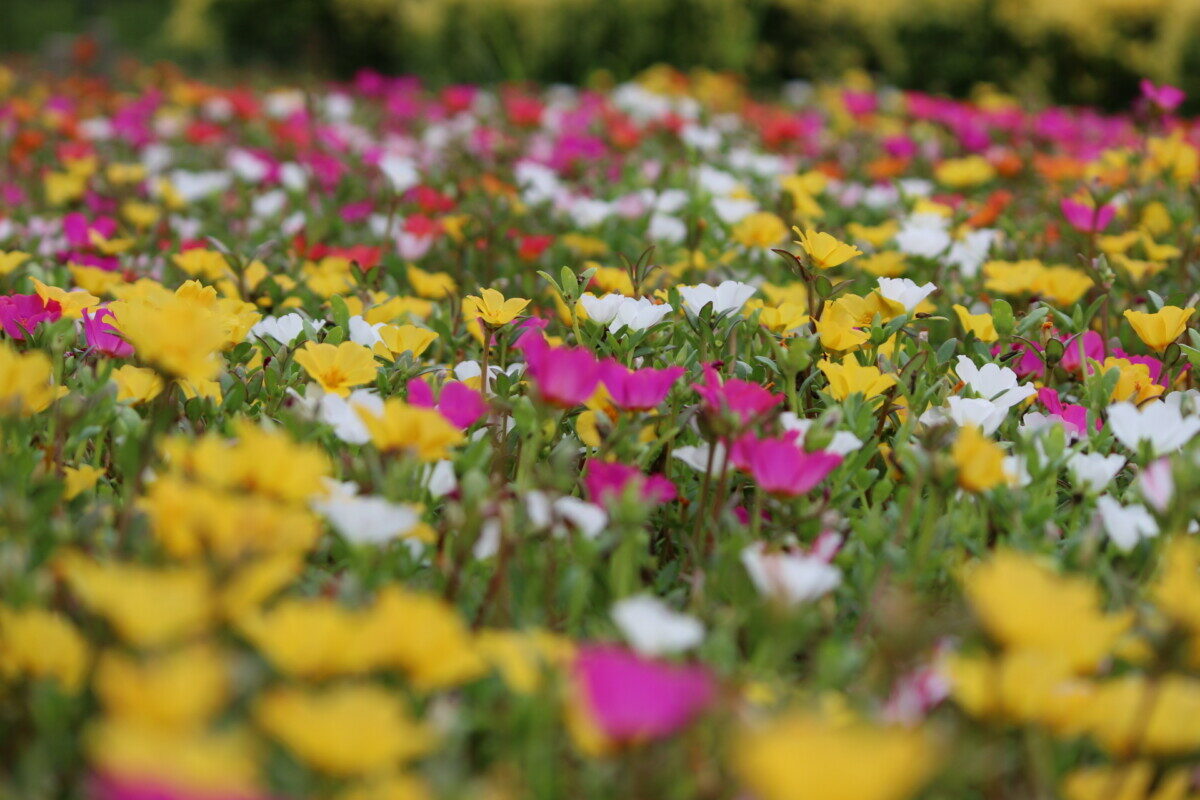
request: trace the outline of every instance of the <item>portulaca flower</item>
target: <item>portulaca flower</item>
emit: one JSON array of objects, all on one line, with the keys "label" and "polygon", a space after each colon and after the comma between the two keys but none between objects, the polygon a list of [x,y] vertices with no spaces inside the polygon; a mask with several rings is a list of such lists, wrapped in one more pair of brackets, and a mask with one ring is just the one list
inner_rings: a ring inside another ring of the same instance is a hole
[{"label": "portulaca flower", "polygon": [[383,401],[370,389],[355,389],[346,399],[331,393],[324,394],[319,400],[316,415],[320,421],[331,426],[336,436],[343,441],[350,444],[364,444],[370,441],[370,435],[358,410],[363,409],[377,416],[383,413]]},{"label": "portulaca flower", "polygon": [[674,448],[672,452],[672,456],[698,472],[704,474],[709,464],[709,452],[712,451],[712,471],[715,475],[720,472],[723,466],[727,470],[730,466],[726,449],[722,444],[718,443],[711,445],[704,443],[698,446],[692,445]]},{"label": "portulaca flower", "polygon": [[[270,338],[285,346],[289,345],[301,334],[305,332],[305,320],[300,314],[293,312],[277,317],[267,316],[262,319],[251,328],[251,334],[260,338]],[[311,322],[314,331],[318,331],[325,325],[324,321],[316,320]]]},{"label": "portulaca flower", "polygon": [[902,305],[906,311],[911,311],[938,288],[932,282],[918,285],[910,279],[904,278],[892,278],[880,277],[878,281],[878,290],[880,295],[887,299]]},{"label": "portulaca flower", "polygon": [[702,190],[718,197],[730,195],[739,188],[739,180],[732,174],[706,164],[701,164],[697,170],[696,175],[697,183]]},{"label": "portulaca flower", "polygon": [[1036,388],[1030,384],[1020,384],[1016,373],[1012,370],[994,363],[988,363],[981,367],[976,366],[970,358],[961,354],[957,359],[955,372],[975,393],[1006,409],[1014,406],[1037,393]]},{"label": "portulaca flower", "polygon": [[750,545],[741,551],[741,560],[757,590],[762,594],[776,598],[790,605],[795,605],[817,599],[832,591],[842,582],[842,571],[819,556],[790,552],[767,553],[764,543],[758,542]]},{"label": "portulaca flower", "polygon": [[910,255],[931,258],[938,256],[950,246],[951,238],[946,229],[947,221],[938,214],[917,214],[906,218],[893,239],[900,251]]},{"label": "portulaca flower", "polygon": [[953,243],[946,257],[946,261],[957,268],[961,276],[969,278],[975,276],[986,259],[991,248],[996,238],[996,231],[989,229],[981,229],[968,232],[965,236]]},{"label": "portulaca flower", "polygon": [[1183,415],[1177,404],[1154,401],[1139,407],[1127,402],[1116,403],[1107,408],[1108,424],[1115,437],[1130,450],[1139,451],[1142,442],[1148,442],[1154,455],[1160,455],[1178,450],[1200,431],[1200,417]]},{"label": "portulaca flower", "polygon": [[[823,448],[824,451],[833,453],[844,457],[860,449],[863,443],[858,437],[848,431],[835,431],[830,443]],[[785,412],[780,415],[779,421],[784,430],[800,432],[797,442],[802,447],[809,430],[816,421],[800,418],[792,412]]]},{"label": "portulaca flower", "polygon": [[1008,408],[983,398],[965,398],[957,396],[952,396],[947,399],[947,405],[942,407],[932,407],[922,414],[919,421],[927,425],[936,425],[951,422],[959,426],[971,425],[979,427],[985,435],[992,435],[1007,417]]},{"label": "portulaca flower", "polygon": [[182,170],[174,170],[169,175],[170,184],[186,204],[196,201],[225,190],[233,183],[233,175],[226,171],[202,171],[198,172]]},{"label": "portulaca flower", "polygon": [[457,481],[452,462],[448,460],[440,460],[429,466],[426,475],[426,488],[434,498],[442,498],[457,488]]},{"label": "portulaca flower", "polygon": [[1127,462],[1126,458],[1118,454],[1105,455],[1096,453],[1088,454],[1073,451],[1067,458],[1067,466],[1073,484],[1080,490],[1098,492],[1103,491]]},{"label": "portulaca flower", "polygon": [[611,610],[612,618],[624,637],[637,652],[643,655],[653,657],[679,653],[698,646],[703,640],[705,633],[705,626],[692,616],[674,611],[659,599],[649,595],[638,595],[621,600],[614,604]]},{"label": "portulaca flower", "polygon": [[1174,495],[1174,484],[1172,468],[1169,459],[1161,458],[1146,465],[1139,475],[1138,482],[1139,489],[1143,497],[1155,510],[1162,512],[1166,510]]},{"label": "portulaca flower", "polygon": [[686,308],[695,314],[699,314],[705,305],[712,303],[714,314],[739,311],[745,303],[755,292],[755,288],[748,284],[731,280],[727,280],[715,287],[705,283],[691,286],[679,286],[678,290]]},{"label": "portulaca flower", "polygon": [[685,222],[677,217],[662,213],[656,213],[651,216],[647,234],[651,240],[672,244],[677,244],[683,242],[687,234],[687,228]]},{"label": "portulaca flower", "polygon": [[614,319],[625,297],[617,293],[608,293],[598,298],[588,292],[580,296],[580,301],[590,319],[600,324],[606,325]]},{"label": "portulaca flower", "polygon": [[[452,370],[457,380],[465,381],[481,376],[481,367],[479,361],[464,361],[455,365]],[[500,374],[505,374],[511,377],[521,374],[525,366],[523,362],[516,362],[511,364],[506,368],[502,368],[498,365],[489,365],[489,374],[492,378]]]},{"label": "portulaca flower", "polygon": [[712,202],[712,206],[718,217],[726,224],[733,225],[741,221],[751,214],[759,210],[758,203],[752,200],[726,197],[717,197]]},{"label": "portulaca flower", "polygon": [[614,214],[614,208],[612,204],[606,201],[587,197],[578,197],[571,203],[568,213],[577,226],[584,228],[592,228],[598,226]]},{"label": "portulaca flower", "polygon": [[635,331],[639,331],[652,327],[673,311],[673,307],[668,304],[655,304],[647,298],[632,298],[622,297],[622,301],[618,307],[616,315],[609,325],[610,332],[616,333],[626,328]]},{"label": "portulaca flower", "polygon": [[1133,549],[1141,539],[1157,537],[1159,531],[1157,523],[1144,506],[1137,504],[1123,506],[1110,495],[1102,495],[1097,501],[1098,512],[1105,531],[1119,549],[1126,552]]},{"label": "portulaca flower", "polygon": [[378,165],[396,193],[402,193],[415,186],[420,182],[420,176],[415,163],[412,159],[393,153],[389,153],[381,158]]},{"label": "portulaca flower", "polygon": [[561,496],[552,501],[543,492],[534,490],[526,493],[524,497],[526,512],[533,525],[540,529],[551,528],[557,537],[565,534],[567,524],[577,530],[587,539],[593,539],[603,531],[608,523],[608,515],[606,510],[600,506],[573,496]]},{"label": "portulaca flower", "polygon": [[360,345],[370,348],[383,340],[378,330],[383,327],[383,323],[369,324],[361,315],[355,315],[349,319],[349,332],[351,341]]},{"label": "portulaca flower", "polygon": [[378,496],[356,496],[357,487],[350,483],[334,490],[328,497],[315,500],[312,504],[314,509],[326,517],[339,534],[349,541],[358,544],[381,544],[406,535],[421,521],[417,508],[406,504],[395,503]]}]

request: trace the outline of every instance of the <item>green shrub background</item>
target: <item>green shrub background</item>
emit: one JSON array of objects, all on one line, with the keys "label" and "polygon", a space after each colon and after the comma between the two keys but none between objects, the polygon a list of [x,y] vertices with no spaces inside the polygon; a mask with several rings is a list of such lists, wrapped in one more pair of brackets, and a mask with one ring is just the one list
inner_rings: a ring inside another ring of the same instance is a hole
[{"label": "green shrub background", "polygon": [[11,0],[0,4],[0,51],[38,51],[52,33],[97,29],[143,57],[177,59],[207,66],[273,68],[345,76],[362,67],[419,74],[437,83],[523,80],[584,82],[602,73],[623,80],[656,63],[737,71],[757,85],[795,78],[819,79],[840,76],[847,68],[865,68],[905,88],[963,93],[982,80],[1029,97],[1118,108],[1135,96],[1140,76],[1172,82],[1200,96],[1200,0]]}]

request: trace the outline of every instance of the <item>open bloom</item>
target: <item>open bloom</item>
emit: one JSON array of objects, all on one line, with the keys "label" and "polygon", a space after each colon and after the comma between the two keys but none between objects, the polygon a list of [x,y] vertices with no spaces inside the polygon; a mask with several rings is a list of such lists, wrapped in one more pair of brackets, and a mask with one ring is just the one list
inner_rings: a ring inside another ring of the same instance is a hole
[{"label": "open bloom", "polygon": [[588,464],[583,480],[589,497],[594,501],[603,505],[609,505],[620,500],[630,487],[637,487],[638,495],[644,502],[665,503],[674,500],[677,495],[676,486],[663,475],[646,475],[635,467],[621,463],[592,460]]},{"label": "open bloom", "polygon": [[82,325],[86,342],[88,346],[99,352],[112,357],[128,358],[134,354],[134,348],[120,336],[118,330],[105,319],[113,320],[114,316],[108,308],[99,308],[93,313],[85,309],[82,313]]},{"label": "open bloom", "polygon": [[679,666],[651,661],[619,647],[600,645],[582,647],[577,656],[574,669],[581,709],[603,738],[626,742],[666,737],[687,725],[710,705],[715,695],[715,685],[707,671],[701,666]]},{"label": "open bloom", "polygon": [[694,390],[703,398],[708,410],[715,413],[733,412],[743,424],[771,409],[783,401],[784,397],[771,393],[760,385],[737,379],[723,380],[717,371],[710,364],[703,367],[704,381],[693,385]]},{"label": "open bloom", "polygon": [[711,304],[713,313],[718,314],[740,310],[745,303],[755,293],[755,288],[747,284],[727,279],[717,286],[702,284],[690,286],[679,286],[678,290],[686,308],[694,314],[699,314],[705,306]]},{"label": "open bloom", "polygon": [[751,432],[736,441],[731,451],[731,459],[738,468],[750,474],[764,491],[781,496],[792,497],[806,493],[812,489],[843,461],[842,456],[823,451],[807,452],[803,450],[797,434],[789,434],[779,438],[756,438]]},{"label": "open bloom", "polygon": [[469,295],[463,299],[463,317],[468,320],[481,320],[489,325],[496,326],[502,325],[512,321],[529,305],[529,299],[513,298],[506,299],[499,291],[489,288],[484,288],[479,295]]},{"label": "open bloom", "polygon": [[1127,402],[1116,403],[1107,408],[1108,425],[1118,440],[1133,452],[1138,452],[1143,442],[1148,443],[1153,455],[1162,455],[1179,449],[1200,431],[1200,416],[1184,416],[1177,404],[1154,400],[1139,407]]},{"label": "open bloom", "polygon": [[705,630],[704,625],[694,617],[674,611],[662,601],[650,595],[639,595],[626,598],[614,604],[610,614],[624,636],[638,653],[645,656],[657,656],[685,651],[698,645],[703,641]]},{"label": "open bloom", "polygon": [[338,345],[309,342],[296,352],[294,358],[321,387],[324,391],[344,397],[349,396],[351,388],[374,381],[378,367],[370,348],[351,342],[343,342]]},{"label": "open bloom", "polygon": [[1110,495],[1103,495],[1097,499],[1097,511],[1106,532],[1120,550],[1129,551],[1142,539],[1156,537],[1159,533],[1159,528],[1157,523],[1144,506],[1137,504],[1123,506]]},{"label": "open bloom", "polygon": [[487,411],[487,405],[480,393],[459,380],[444,383],[435,403],[433,390],[423,378],[418,377],[407,382],[408,402],[412,405],[427,408],[435,408],[452,423],[464,429],[469,427],[479,420]]},{"label": "open bloom", "polygon": [[1163,112],[1170,113],[1177,109],[1185,99],[1186,95],[1181,89],[1167,84],[1156,85],[1148,79],[1142,79],[1139,85],[1142,96]]},{"label": "open bloom", "polygon": [[655,408],[664,400],[672,387],[685,372],[684,367],[673,367],[662,369],[646,368],[631,370],[611,359],[607,359],[602,364],[602,380],[614,404],[619,408],[630,410],[647,410]]},{"label": "open bloom", "polygon": [[1161,352],[1181,335],[1186,328],[1189,317],[1196,311],[1193,307],[1185,309],[1173,306],[1165,306],[1155,313],[1141,312],[1128,309],[1123,313],[1138,336],[1146,345],[1157,351]]},{"label": "open bloom", "polygon": [[837,363],[827,360],[820,361],[817,366],[828,378],[830,394],[839,401],[847,399],[850,395],[858,393],[868,400],[885,392],[897,382],[894,375],[883,373],[874,365],[862,366],[852,355]]},{"label": "open bloom", "polygon": [[582,347],[549,347],[539,332],[522,336],[522,345],[527,361],[526,373],[532,378],[541,398],[555,405],[569,408],[583,403],[593,395],[600,380],[602,371],[601,364],[589,349]]},{"label": "open bloom", "polygon": [[7,296],[0,296],[0,325],[9,336],[18,341],[24,340],[26,335],[34,331],[44,322],[54,322],[62,316],[62,307],[57,301],[51,300],[47,301],[38,294],[14,294]]},{"label": "open bloom", "polygon": [[878,279],[878,294],[894,308],[889,309],[896,315],[912,311],[931,294],[938,288],[932,283],[926,283],[920,286],[910,279],[904,278],[888,278],[884,277]]},{"label": "open bloom", "polygon": [[816,550],[812,553],[805,553],[794,547],[776,551],[769,550],[764,542],[756,542],[743,549],[740,557],[743,565],[760,594],[779,600],[788,605],[797,605],[817,599],[834,590],[842,583],[842,571],[829,563],[831,555]]},{"label": "open bloom", "polygon": [[981,367],[976,366],[969,357],[961,355],[957,359],[955,371],[971,390],[982,397],[1007,409],[1020,403],[1038,392],[1032,384],[1019,384],[1017,374],[1010,369],[994,363],[988,363]]},{"label": "open bloom", "polygon": [[1104,230],[1112,221],[1116,212],[1116,207],[1111,204],[1104,204],[1096,207],[1065,197],[1061,202],[1060,207],[1069,224],[1078,230],[1087,233],[1094,233]]},{"label": "open bloom", "polygon": [[807,230],[802,233],[798,232],[799,238],[797,242],[807,254],[814,265],[822,269],[831,269],[863,253],[857,247],[842,242],[828,233],[811,230]]}]

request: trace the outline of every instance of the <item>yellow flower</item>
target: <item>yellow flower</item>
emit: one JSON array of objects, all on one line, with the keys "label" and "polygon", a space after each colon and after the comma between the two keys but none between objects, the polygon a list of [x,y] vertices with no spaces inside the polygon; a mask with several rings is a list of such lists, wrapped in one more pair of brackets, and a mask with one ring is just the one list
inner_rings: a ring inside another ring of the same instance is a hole
[{"label": "yellow flower", "polygon": [[99,268],[79,265],[71,263],[68,268],[76,285],[97,296],[111,293],[112,288],[126,283],[120,272],[105,270]]},{"label": "yellow flower", "polygon": [[203,568],[155,568],[109,561],[101,563],[81,554],[69,553],[62,558],[59,567],[68,584],[85,606],[108,621],[124,640],[136,646],[156,647],[202,631],[208,626],[212,609],[208,574]]},{"label": "yellow flower", "polygon": [[895,234],[899,231],[900,225],[897,220],[889,220],[878,225],[870,226],[855,222],[851,222],[846,225],[847,232],[853,239],[864,242],[876,248],[880,248],[893,238]]},{"label": "yellow flower", "polygon": [[98,662],[93,684],[95,692],[111,716],[140,725],[163,729],[189,729],[203,724],[219,711],[228,697],[230,680],[227,664],[221,652],[211,645],[199,644],[140,660],[115,650],[105,653]]},{"label": "yellow flower", "polygon": [[753,795],[762,800],[902,800],[916,793],[935,769],[938,760],[936,748],[920,730],[878,727],[854,722],[842,724],[804,713],[794,713],[772,721],[759,728],[743,732],[734,745],[733,768]]},{"label": "yellow flower", "polygon": [[821,360],[817,366],[825,375],[829,383],[830,394],[839,401],[843,401],[853,394],[860,393],[868,400],[882,394],[896,383],[895,376],[882,373],[875,365],[861,366],[854,357],[845,357],[839,364],[828,360]]},{"label": "yellow flower", "polygon": [[597,268],[592,279],[601,292],[610,293],[615,293],[629,296],[634,294],[634,287],[629,273],[624,269],[613,267],[606,267],[590,261],[585,263],[585,268]]},{"label": "yellow flower", "polygon": [[442,299],[454,295],[457,291],[458,287],[452,276],[444,272],[428,272],[410,264],[407,268],[407,275],[409,283],[416,295],[420,297],[433,300]]},{"label": "yellow flower", "polygon": [[482,290],[480,295],[468,295],[463,302],[463,318],[470,321],[481,320],[488,325],[497,326],[502,325],[512,321],[523,311],[530,301],[526,299],[516,298],[506,299],[498,290],[487,288]]},{"label": "yellow flower", "polygon": [[358,633],[364,640],[383,643],[382,666],[404,669],[413,686],[419,690],[428,691],[459,685],[482,675],[486,669],[486,664],[477,650],[474,637],[453,606],[435,596],[390,586],[380,592],[376,604]]},{"label": "yellow flower", "polygon": [[[372,776],[364,781],[348,788],[336,795],[335,800],[431,800],[434,796],[422,778],[398,773]],[[505,800],[505,795],[495,795],[485,792],[482,796],[491,800]]]},{"label": "yellow flower", "polygon": [[769,248],[777,244],[787,235],[788,229],[785,223],[775,214],[765,211],[760,211],[748,215],[735,225],[732,230],[732,236],[735,241],[748,248]]},{"label": "yellow flower", "polygon": [[976,426],[967,426],[961,430],[952,448],[952,456],[958,471],[958,483],[965,490],[976,493],[986,491],[1009,481],[1009,477],[1003,468],[1004,452],[996,443],[983,435]]},{"label": "yellow flower", "polygon": [[28,253],[20,251],[0,251],[0,275],[5,275],[9,274],[31,257]]},{"label": "yellow flower", "polygon": [[1138,337],[1148,346],[1157,351],[1161,352],[1181,335],[1186,328],[1188,320],[1195,310],[1194,308],[1182,308],[1174,306],[1165,306],[1158,311],[1153,313],[1126,310],[1123,315],[1130,323]]},{"label": "yellow flower", "polygon": [[388,298],[373,307],[361,312],[368,323],[373,325],[381,322],[390,323],[399,318],[406,315],[422,319],[428,317],[433,310],[434,304],[427,300],[414,297],[397,296]]},{"label": "yellow flower", "polygon": [[807,287],[801,282],[796,282],[780,285],[767,282],[760,287],[762,293],[771,305],[778,306],[786,304],[791,304],[807,308],[808,300]]},{"label": "yellow flower", "polygon": [[1135,761],[1126,764],[1090,766],[1074,770],[1065,779],[1062,788],[1063,800],[1195,800],[1195,794],[1190,792],[1192,776],[1188,767],[1179,767],[1169,770],[1155,783],[1156,770],[1154,764],[1148,761]]},{"label": "yellow flower", "polygon": [[971,314],[967,308],[956,303],[953,308],[965,332],[974,334],[981,342],[989,343],[998,340],[999,336],[994,326],[992,315],[987,313],[977,314]]},{"label": "yellow flower", "polygon": [[1141,363],[1134,363],[1126,359],[1107,357],[1102,366],[1103,373],[1115,368],[1119,373],[1119,378],[1110,397],[1111,402],[1127,401],[1139,404],[1148,399],[1160,396],[1164,392],[1164,388],[1152,380],[1148,365]]},{"label": "yellow flower", "polygon": [[1025,723],[1041,723],[1056,731],[1067,732],[1077,722],[1080,704],[1087,702],[1089,694],[1086,686],[1074,679],[1069,666],[1061,656],[1036,650],[1020,649],[1006,652],[994,658],[983,655],[951,655],[940,667],[949,682],[954,699],[965,710],[973,716]]},{"label": "yellow flower", "polygon": [[186,283],[175,295],[151,288],[144,298],[115,301],[109,306],[115,317],[117,327],[134,347],[139,360],[183,381],[197,383],[212,380],[220,370],[221,364],[218,352],[225,344],[227,333],[221,317],[204,302],[188,294]]},{"label": "yellow flower", "polygon": [[115,184],[131,184],[138,183],[145,179],[147,172],[146,167],[140,163],[133,162],[129,163],[112,163],[106,168],[105,175],[108,181]]},{"label": "yellow flower", "polygon": [[129,200],[121,205],[121,215],[138,230],[145,230],[157,222],[161,215],[159,208],[151,204],[133,200]]},{"label": "yellow flower", "polygon": [[870,331],[862,329],[869,327],[871,319],[861,320],[868,303],[863,298],[855,296],[845,296],[828,305],[815,325],[816,330],[820,337],[822,346],[833,351],[856,349],[870,340]]},{"label": "yellow flower", "polygon": [[112,377],[118,388],[117,401],[130,401],[136,405],[150,401],[160,394],[164,387],[161,377],[153,369],[137,367],[132,365],[123,365],[112,372]]},{"label": "yellow flower", "polygon": [[47,172],[43,179],[43,184],[47,203],[53,206],[64,205],[82,198],[86,189],[86,177],[68,171],[66,172]]},{"label": "yellow flower", "polygon": [[45,302],[55,301],[60,305],[63,316],[73,319],[78,319],[82,317],[82,310],[96,306],[100,299],[87,292],[80,290],[70,291],[47,285],[35,278],[30,278],[35,287],[37,295]]},{"label": "yellow flower", "polygon": [[438,334],[425,328],[407,324],[399,326],[388,325],[378,330],[382,341],[376,344],[374,350],[374,354],[389,361],[394,360],[395,356],[407,352],[414,357],[418,357],[438,338]]},{"label": "yellow flower", "polygon": [[972,155],[964,157],[944,160],[935,167],[934,174],[938,182],[951,188],[959,189],[975,186],[992,180],[995,176],[995,169],[985,158],[979,155]]},{"label": "yellow flower", "polygon": [[319,263],[307,262],[301,268],[306,285],[317,295],[327,298],[337,294],[347,293],[354,285],[354,278],[349,259],[331,256],[322,259]]},{"label": "yellow flower", "polygon": [[295,353],[294,358],[321,387],[324,391],[344,397],[349,396],[351,388],[372,382],[377,375],[377,364],[370,349],[353,342],[343,342],[338,345],[309,342]]},{"label": "yellow flower", "polygon": [[542,684],[543,673],[550,667],[560,667],[570,662],[575,652],[574,644],[567,638],[539,629],[527,631],[488,630],[480,631],[476,638],[477,648],[483,659],[499,672],[507,686],[515,693],[529,694],[537,690]]},{"label": "yellow flower", "polygon": [[53,370],[49,357],[40,350],[22,354],[5,341],[0,340],[0,414],[12,413],[27,416],[38,413],[48,407],[51,402],[60,396],[60,390],[53,386]]},{"label": "yellow flower", "polygon": [[808,230],[802,233],[795,229],[800,238],[797,242],[808,255],[814,265],[822,269],[829,269],[837,266],[863,253],[858,248],[844,243],[827,233]]},{"label": "yellow flower", "polygon": [[211,281],[215,281],[225,276],[229,271],[229,266],[224,255],[216,251],[199,248],[194,248],[172,256],[172,261],[180,270],[193,277],[204,277]]},{"label": "yellow flower", "polygon": [[898,251],[888,250],[875,253],[865,257],[855,265],[869,273],[881,277],[896,277],[903,274],[907,269],[907,265],[904,254]]},{"label": "yellow flower", "polygon": [[341,776],[364,775],[395,767],[397,763],[418,757],[431,750],[435,742],[432,731],[409,717],[396,695],[378,686],[365,684],[340,686],[322,690],[277,689],[260,698],[256,705],[254,715],[260,726],[302,760],[321,772]]},{"label": "yellow flower", "polygon": [[[771,331],[779,334],[788,335],[809,322],[808,306],[789,303],[785,303],[778,306],[762,306],[759,318],[759,323]],[[752,310],[752,306],[748,303],[744,311]]]},{"label": "yellow flower", "polygon": [[987,561],[969,570],[964,579],[966,596],[985,629],[1002,644],[1010,648],[1032,650],[1062,658],[1066,666],[1076,672],[1093,670],[1107,657],[1131,623],[1130,614],[1104,614],[1099,592],[1090,580],[1059,575],[1032,557],[1009,550],[1000,550]]},{"label": "yellow flower", "polygon": [[377,415],[366,409],[359,408],[358,412],[369,432],[375,446],[384,451],[408,451],[423,461],[434,461],[447,457],[450,449],[462,441],[462,433],[436,410],[411,406],[401,400],[393,398],[386,401],[381,414]]},{"label": "yellow flower", "polygon": [[88,644],[71,622],[58,613],[36,608],[15,610],[0,606],[0,677],[24,675],[36,678],[54,678],[65,688],[73,691],[80,688],[90,659]]},{"label": "yellow flower", "polygon": [[244,729],[234,728],[215,733],[204,731],[187,731],[171,732],[118,720],[107,720],[88,727],[85,736],[85,743],[93,765],[107,774],[139,777],[156,785],[175,787],[186,791],[186,795],[241,797],[257,796],[259,792],[260,743]]},{"label": "yellow flower", "polygon": [[1114,265],[1128,273],[1135,282],[1141,282],[1148,276],[1154,276],[1166,268],[1164,263],[1131,258],[1122,254],[1113,255],[1111,260]]},{"label": "yellow flower", "polygon": [[1200,711],[1200,679],[1175,673],[1150,677],[1136,672],[1095,683],[1089,702],[1080,710],[1080,728],[1109,752],[1118,756],[1127,756],[1136,752],[1170,755],[1182,755],[1200,749],[1200,725],[1195,724]]},{"label": "yellow flower", "polygon": [[1158,608],[1171,619],[1190,630],[1194,636],[1200,636],[1200,543],[1193,539],[1175,536],[1164,548],[1161,571],[1154,585],[1153,596]]},{"label": "yellow flower", "polygon": [[1083,271],[1067,266],[1055,266],[1044,269],[1036,278],[1032,287],[1033,291],[1046,297],[1059,306],[1070,306],[1077,302],[1094,284],[1093,280]]},{"label": "yellow flower", "polygon": [[90,465],[86,465],[78,467],[68,467],[64,468],[65,484],[64,496],[69,500],[94,487],[105,471],[101,468]]}]

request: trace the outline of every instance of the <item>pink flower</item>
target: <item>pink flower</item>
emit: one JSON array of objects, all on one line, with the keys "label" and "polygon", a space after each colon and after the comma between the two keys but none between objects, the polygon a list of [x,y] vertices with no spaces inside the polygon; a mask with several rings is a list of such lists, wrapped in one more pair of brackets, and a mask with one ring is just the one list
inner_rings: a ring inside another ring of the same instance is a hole
[{"label": "pink flower", "polygon": [[555,405],[568,408],[581,404],[590,398],[595,391],[601,377],[601,364],[589,349],[578,347],[547,347],[539,335],[531,338],[528,334],[521,338],[527,360],[526,372],[532,379],[542,399]]},{"label": "pink flower", "polygon": [[134,347],[119,336],[120,331],[107,321],[115,319],[113,313],[107,307],[100,307],[93,313],[85,308],[82,313],[83,319],[82,325],[86,343],[92,348],[99,352],[112,357],[127,358],[134,354]]},{"label": "pink flower", "polygon": [[1143,79],[1140,83],[1140,89],[1143,97],[1162,111],[1168,113],[1172,112],[1180,106],[1187,95],[1181,89],[1167,84],[1157,86],[1147,79]]},{"label": "pink flower", "polygon": [[1141,494],[1152,507],[1160,513],[1165,512],[1174,494],[1174,483],[1172,469],[1169,459],[1160,458],[1146,465],[1140,473],[1138,481]]},{"label": "pink flower", "polygon": [[1090,233],[1096,233],[1104,230],[1112,221],[1116,212],[1116,207],[1111,204],[1104,204],[1094,208],[1084,203],[1065,197],[1060,204],[1061,209],[1069,224],[1081,232]]},{"label": "pink flower", "polygon": [[481,394],[461,382],[454,381],[445,383],[436,401],[432,389],[424,379],[417,377],[407,382],[408,401],[411,405],[436,409],[453,424],[464,429],[468,428],[480,419],[486,412],[487,406]]},{"label": "pink flower", "polygon": [[602,380],[617,407],[632,410],[649,410],[659,405],[665,398],[674,384],[686,371],[681,367],[672,367],[664,369],[645,368],[636,370],[629,370],[614,360],[609,358],[602,363]]},{"label": "pink flower", "polygon": [[773,494],[790,497],[801,495],[811,490],[842,462],[842,456],[824,451],[805,452],[798,441],[796,433],[792,432],[784,437],[758,439],[753,433],[748,433],[737,440],[731,450],[731,459],[738,468],[750,474],[763,490]]},{"label": "pink flower", "polygon": [[24,340],[26,335],[33,332],[41,323],[48,321],[52,322],[61,318],[61,305],[56,301],[46,301],[37,294],[22,295],[15,294],[7,296],[0,296],[0,324],[8,335],[18,341]]},{"label": "pink flower", "polygon": [[[1134,364],[1143,364],[1147,366],[1151,380],[1165,388],[1169,388],[1163,380],[1163,362],[1152,356],[1135,355],[1130,354],[1119,348],[1115,348],[1113,352],[1113,357],[1127,360]],[[1190,367],[1185,366],[1185,369]]]},{"label": "pink flower", "polygon": [[[1087,423],[1088,409],[1082,405],[1062,403],[1056,390],[1049,388],[1038,389],[1037,398],[1045,406],[1052,416],[1060,418],[1067,427],[1080,435],[1087,434]],[[1102,425],[1098,418],[1094,424],[1098,431]]]},{"label": "pink flower", "polygon": [[673,483],[663,475],[645,475],[635,467],[621,463],[592,460],[588,464],[584,479],[584,484],[591,501],[604,505],[619,501],[631,485],[638,486],[640,496],[645,502],[666,503],[676,499],[677,491]]},{"label": "pink flower", "polygon": [[663,738],[685,727],[711,704],[715,695],[715,682],[703,666],[677,666],[646,659],[617,646],[591,645],[582,647],[575,661],[574,670],[584,707],[602,732],[611,739],[626,741]]},{"label": "pink flower", "polygon": [[771,409],[783,401],[783,396],[773,394],[760,385],[737,379],[723,381],[716,370],[710,365],[705,364],[704,369],[704,381],[692,386],[703,399],[709,412],[718,414],[729,411],[735,414],[743,424]]},{"label": "pink flower", "polygon": [[1060,363],[1064,368],[1073,371],[1078,371],[1089,361],[1096,361],[1103,362],[1106,348],[1102,336],[1094,331],[1086,331],[1082,336],[1083,361],[1080,360],[1080,336],[1076,335],[1065,340],[1063,353]]}]

